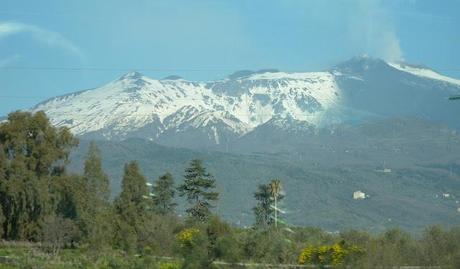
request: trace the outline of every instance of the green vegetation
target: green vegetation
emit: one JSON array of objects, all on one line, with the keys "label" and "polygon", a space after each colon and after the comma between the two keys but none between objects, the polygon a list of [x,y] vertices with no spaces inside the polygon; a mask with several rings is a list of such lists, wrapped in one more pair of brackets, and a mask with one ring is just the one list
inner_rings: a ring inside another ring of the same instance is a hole
[{"label": "green vegetation", "polygon": [[186,268],[254,268],[255,263],[274,268],[280,264],[327,266],[338,268],[368,268],[418,265],[425,266],[441,266],[454,269],[460,267],[460,227],[445,229],[439,226],[427,227],[421,236],[415,236],[398,229],[391,229],[379,234],[371,234],[365,231],[348,230],[337,233],[331,233],[317,228],[289,226],[278,220],[279,203],[285,198],[281,189],[282,180],[273,180],[252,189],[255,221],[251,227],[244,228],[233,226],[220,218],[213,210],[218,201],[219,180],[210,174],[200,160],[193,159],[185,170],[184,181],[177,188],[178,193],[186,198],[188,205],[186,218],[176,215],[176,190],[172,175],[167,172],[157,179],[151,189],[137,161],[125,163],[121,191],[114,200],[110,200],[109,178],[103,169],[100,153],[96,145],[91,144],[87,153],[82,175],[69,173],[66,169],[70,150],[77,145],[77,141],[68,130],[53,128],[43,113],[29,113],[17,112],[9,115],[8,121],[0,125],[0,236],[0,268],[156,268],[163,269]]},{"label": "green vegetation", "polygon": [[281,182],[278,180],[273,180],[268,184],[261,184],[258,186],[258,190],[254,193],[254,197],[257,201],[257,203],[253,210],[255,217],[255,227],[265,229],[267,229],[274,224],[276,228],[279,221],[278,214],[279,209],[278,204],[284,197],[281,193]]},{"label": "green vegetation", "polygon": [[67,129],[56,129],[52,127],[44,113],[40,112],[33,115],[26,113],[13,113],[9,115],[8,123],[0,125],[0,143],[2,151],[0,158],[0,167],[2,177],[0,183],[0,200],[4,217],[3,228],[3,237],[8,240],[39,240],[41,236],[41,227],[47,215],[60,214],[66,217],[75,216],[76,212],[75,202],[72,196],[73,190],[79,188],[76,183],[80,180],[65,174],[65,166],[68,162],[68,158],[71,148],[77,145],[77,141]]},{"label": "green vegetation", "polygon": [[190,162],[190,167],[185,169],[184,182],[178,187],[179,195],[181,196],[185,196],[189,204],[189,208],[185,209],[190,217],[197,221],[205,222],[211,214],[211,210],[210,209],[212,206],[211,202],[218,200],[219,193],[210,191],[215,188],[215,180],[212,175],[207,172],[205,167],[203,167],[201,160],[195,159]]},{"label": "green vegetation", "polygon": [[[349,229],[365,229],[373,233],[379,233],[397,226],[411,232],[420,233],[427,225],[440,224],[446,227],[460,225],[460,220],[456,202],[460,196],[460,136],[451,130],[427,126],[409,122],[402,122],[400,130],[387,122],[348,134],[321,140],[319,135],[305,138],[306,145],[273,154],[263,153],[243,154],[165,147],[146,140],[134,139],[123,141],[97,141],[103,157],[103,167],[110,177],[114,197],[120,192],[123,164],[132,160],[137,160],[144,173],[152,181],[168,171],[172,174],[177,185],[182,184],[184,172],[192,158],[204,159],[206,168],[217,180],[216,190],[219,194],[219,201],[213,210],[234,225],[249,226],[254,222],[252,209],[255,205],[253,194],[259,184],[266,184],[271,179],[280,178],[286,195],[281,205],[287,212],[282,219],[290,224],[300,226],[318,226],[330,231]],[[89,143],[82,139],[79,146],[72,154],[69,169],[77,174],[82,170]],[[365,192],[370,197],[360,201],[352,200],[352,193],[358,190]],[[176,197],[178,215],[183,213],[186,206],[182,198]],[[383,166],[392,169],[391,173],[378,172]],[[450,198],[443,198],[442,193],[450,193]],[[272,143],[277,146],[277,140]]]},{"label": "green vegetation", "polygon": [[172,175],[168,172],[161,176],[160,176],[153,187],[153,201],[155,208],[156,212],[162,215],[170,214],[174,214],[175,209],[177,204],[174,200],[175,192],[174,185],[174,181]]}]

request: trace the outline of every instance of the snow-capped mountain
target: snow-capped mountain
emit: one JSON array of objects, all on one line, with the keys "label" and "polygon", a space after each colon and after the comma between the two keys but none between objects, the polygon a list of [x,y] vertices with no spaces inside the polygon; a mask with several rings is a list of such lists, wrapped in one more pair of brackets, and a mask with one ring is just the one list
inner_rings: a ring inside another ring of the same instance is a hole
[{"label": "snow-capped mountain", "polygon": [[204,82],[187,80],[174,76],[159,80],[148,78],[137,72],[129,73],[101,87],[52,98],[37,105],[32,111],[44,110],[55,126],[66,126],[77,135],[116,140],[132,137],[146,138],[162,144],[190,147],[203,147],[236,141],[260,127],[266,129],[274,128],[297,132],[339,123],[359,121],[372,117],[401,116],[416,116],[432,120],[443,121],[460,128],[459,114],[460,106],[448,105],[447,98],[450,94],[460,92],[460,81],[440,75],[431,70],[401,63],[387,63],[381,60],[364,57],[357,57],[338,65],[330,70],[321,72],[288,73],[275,70],[239,71],[222,80]]},{"label": "snow-capped mountain", "polygon": [[275,117],[287,117],[317,125],[328,119],[323,117],[340,104],[339,90],[332,74],[328,72],[304,73],[267,72],[250,74],[243,77],[237,77],[211,82],[193,82],[180,79],[153,80],[133,71],[119,79],[98,88],[53,98],[38,105],[34,110],[44,110],[56,126],[67,126],[77,135],[97,133],[108,139],[128,137],[136,133],[153,140],[158,139],[162,134],[171,132],[175,133],[186,132],[191,129],[207,129],[215,142],[219,144],[219,133],[228,131],[236,136],[241,136]]}]

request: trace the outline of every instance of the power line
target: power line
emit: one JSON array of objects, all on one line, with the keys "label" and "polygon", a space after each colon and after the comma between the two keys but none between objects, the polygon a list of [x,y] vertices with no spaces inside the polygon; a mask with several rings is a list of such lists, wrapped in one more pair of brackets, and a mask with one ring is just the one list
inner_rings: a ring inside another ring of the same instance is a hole
[{"label": "power line", "polygon": [[39,96],[14,96],[4,95],[0,95],[0,99],[36,99],[49,98],[51,97]]},{"label": "power line", "polygon": [[[1,66],[0,70],[27,70],[50,71],[137,71],[174,72],[198,72],[221,71],[233,71],[246,69],[248,68],[165,68],[143,67],[122,68],[104,67],[61,67],[31,66]],[[460,72],[460,67],[455,67],[453,68],[437,68],[434,71]],[[301,72],[299,73],[316,72],[314,71],[310,71],[294,69],[285,69],[279,71],[284,72]],[[329,70],[321,70],[324,72]],[[255,68],[256,70],[261,68]]]},{"label": "power line", "polygon": [[205,72],[214,71],[235,71],[235,69],[225,68],[150,68],[146,67],[138,68],[120,68],[98,67],[37,67],[15,66],[4,66],[0,68],[0,69],[5,70],[41,70],[48,71],[46,70],[55,71],[135,71],[133,70],[142,71],[154,71],[158,72],[165,71],[172,72],[177,71],[188,72],[192,71],[193,72],[200,72],[207,71]]}]

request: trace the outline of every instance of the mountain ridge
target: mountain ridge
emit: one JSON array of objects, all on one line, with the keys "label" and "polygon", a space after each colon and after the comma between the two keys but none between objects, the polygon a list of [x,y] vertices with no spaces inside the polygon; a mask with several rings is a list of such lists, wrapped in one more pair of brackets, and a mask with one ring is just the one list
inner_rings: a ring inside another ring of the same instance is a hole
[{"label": "mountain ridge", "polygon": [[[414,116],[432,120],[447,121],[453,128],[460,128],[460,124],[453,117],[460,109],[444,102],[450,94],[460,92],[460,84],[455,84],[456,80],[439,75],[435,76],[431,70],[420,75],[414,74],[414,66],[407,70],[403,66],[368,57],[355,57],[326,71],[289,73],[273,69],[254,71],[246,70],[238,71],[221,80],[209,81],[188,81],[176,76],[158,80],[149,78],[137,72],[130,72],[111,82],[100,87],[52,98],[38,104],[32,111],[44,110],[55,126],[68,126],[76,135],[111,140],[121,140],[131,137],[138,137],[174,146],[178,140],[184,141],[178,146],[195,147],[194,139],[202,139],[202,147],[216,146],[224,141],[233,141],[271,122],[279,127],[307,130],[311,127],[324,127],[342,123],[357,122],[373,118],[401,116]],[[282,127],[282,122],[292,123]]]}]

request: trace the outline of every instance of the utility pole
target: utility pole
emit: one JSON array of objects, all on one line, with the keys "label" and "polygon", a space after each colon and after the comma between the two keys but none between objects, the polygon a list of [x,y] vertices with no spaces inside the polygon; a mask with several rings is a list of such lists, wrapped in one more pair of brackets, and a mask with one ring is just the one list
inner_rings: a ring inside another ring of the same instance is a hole
[{"label": "utility pole", "polygon": [[[143,198],[147,200],[149,200],[153,202],[153,197],[154,199],[155,195],[152,191],[153,185],[152,183],[146,182],[146,186],[147,186],[149,190],[147,194],[148,195],[142,195],[142,199]],[[149,210],[153,210],[154,209],[149,207],[151,206],[147,206],[148,211]]]},{"label": "utility pole", "polygon": [[[275,210],[275,227],[277,228],[278,221],[278,217],[277,216],[278,210]],[[277,208],[277,195],[273,198],[275,198],[275,208]]]}]

